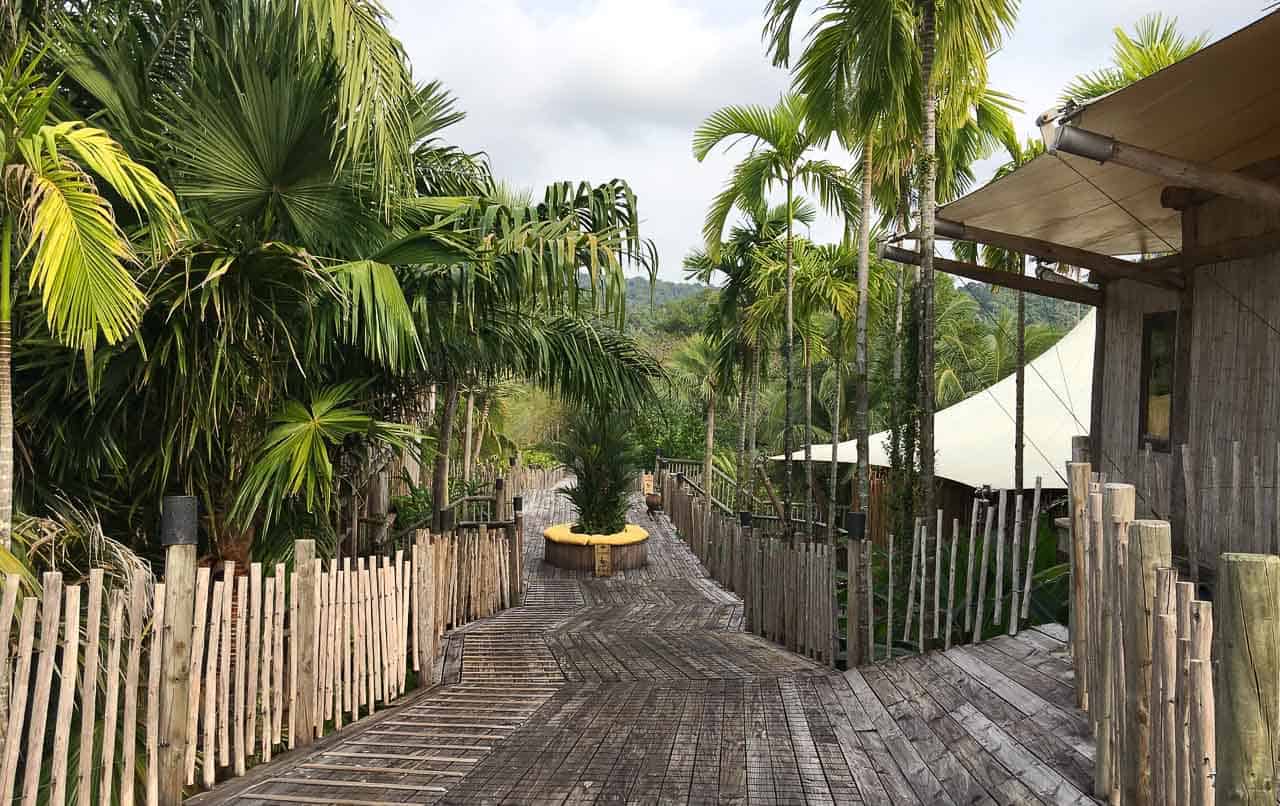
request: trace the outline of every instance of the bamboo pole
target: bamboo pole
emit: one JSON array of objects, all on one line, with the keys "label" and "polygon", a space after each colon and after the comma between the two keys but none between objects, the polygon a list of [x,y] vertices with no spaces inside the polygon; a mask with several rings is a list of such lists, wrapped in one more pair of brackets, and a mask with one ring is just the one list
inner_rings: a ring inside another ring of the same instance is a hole
[{"label": "bamboo pole", "polygon": [[992,625],[998,625],[1002,623],[1004,609],[1005,543],[1007,508],[1007,490],[999,490],[997,524],[995,581],[994,588],[995,593],[992,610]]},{"label": "bamboo pole", "polygon": [[1089,619],[1086,595],[1087,575],[1085,571],[1085,558],[1088,535],[1085,514],[1088,496],[1091,465],[1087,463],[1072,462],[1067,464],[1068,484],[1068,500],[1071,547],[1070,586],[1071,594],[1069,626],[1073,665],[1075,673],[1077,707],[1089,710],[1088,660],[1084,626]]},{"label": "bamboo pole", "polygon": [[[1127,576],[1122,606],[1124,610],[1124,687],[1127,694],[1125,704],[1126,758],[1142,760],[1151,757],[1152,685],[1152,642],[1157,569],[1171,565],[1170,526],[1166,521],[1138,520],[1133,523],[1129,531],[1128,554],[1126,558]],[[1147,804],[1152,803],[1152,770],[1149,764],[1127,763],[1123,765],[1126,803]]]},{"label": "bamboo pole", "polygon": [[940,638],[941,605],[941,597],[942,563],[944,540],[944,514],[942,509],[938,509],[936,513],[936,525],[934,535],[934,593],[933,604],[934,610],[932,638],[936,640]]},{"label": "bamboo pole", "polygon": [[922,529],[921,518],[917,517],[914,522],[912,536],[911,561],[908,584],[908,597],[906,605],[906,614],[902,638],[905,643],[910,637],[913,618],[916,589],[919,554],[919,545]]},{"label": "bamboo pole", "polygon": [[957,551],[960,540],[960,522],[958,518],[953,518],[953,534],[950,550],[950,563],[948,577],[948,587],[944,650],[950,650],[953,636],[953,622],[955,603],[956,567],[958,559]]},{"label": "bamboo pole", "polygon": [[[1020,618],[1021,606],[1020,565],[1019,561],[1022,545],[1023,511],[1023,495],[1019,492],[1015,497],[1015,511],[1010,561],[1011,581],[1011,603],[1009,614],[1007,634],[1012,636],[1017,634]],[[1077,680],[1082,676],[1077,670]]]},{"label": "bamboo pole", "polygon": [[892,648],[894,620],[894,584],[895,580],[894,567],[894,533],[890,531],[888,537],[888,579],[887,590],[888,594],[886,602],[887,606],[885,640],[885,660],[892,659]]},{"label": "bamboo pole", "polygon": [[[86,638],[85,657],[81,685],[81,714],[96,715],[96,704],[100,655],[100,630],[103,595],[104,569],[97,568],[90,571],[88,593],[88,607],[86,615]],[[97,725],[96,716],[86,719],[82,715],[78,769],[78,804],[91,803],[95,729]],[[7,651],[0,652],[0,688],[7,683]],[[7,647],[8,618],[0,615],[0,633]],[[16,574],[10,576],[16,594],[18,578]],[[6,606],[10,602],[6,596]]]},{"label": "bamboo pole", "polygon": [[1190,717],[1189,734],[1191,767],[1189,771],[1190,787],[1188,802],[1196,806],[1215,806],[1215,781],[1217,766],[1215,704],[1211,662],[1210,658],[1213,640],[1213,608],[1210,602],[1192,601],[1191,606],[1191,617],[1188,670],[1189,679]]},{"label": "bamboo pole", "polygon": [[298,600],[298,622],[292,636],[294,650],[298,658],[297,673],[298,677],[297,692],[290,709],[296,708],[298,712],[295,722],[298,732],[296,744],[304,747],[310,745],[314,738],[315,700],[314,690],[316,675],[314,652],[314,632],[316,624],[316,614],[313,604],[315,600],[317,582],[315,571],[315,544],[313,540],[299,540],[294,543],[295,568],[297,576]]},{"label": "bamboo pole", "polygon": [[1172,803],[1176,794],[1175,771],[1176,759],[1175,699],[1177,666],[1176,659],[1177,627],[1174,590],[1177,577],[1177,571],[1169,566],[1156,569],[1153,615],[1151,682],[1152,693],[1150,758],[1152,802],[1158,804]]},{"label": "bamboo pole", "polygon": [[1095,796],[1106,799],[1112,795],[1115,767],[1115,754],[1119,749],[1112,746],[1117,726],[1112,724],[1120,721],[1116,706],[1124,701],[1115,699],[1115,681],[1121,668],[1115,649],[1117,643],[1118,621],[1115,605],[1117,568],[1120,561],[1121,541],[1127,541],[1128,524],[1132,521],[1135,509],[1135,489],[1130,484],[1105,484],[1102,496],[1104,532],[1101,543],[1101,572],[1099,576],[1101,611],[1101,632],[1098,651],[1099,661],[1099,685],[1096,694],[1101,695],[1098,711],[1098,728],[1096,738],[1095,777]]},{"label": "bamboo pole", "polygon": [[1228,552],[1220,556],[1218,571],[1217,607],[1218,677],[1215,692],[1217,770],[1215,790],[1222,803],[1273,804],[1276,796],[1278,742],[1275,727],[1280,721],[1280,556]]},{"label": "bamboo pole", "polygon": [[1191,658],[1190,644],[1191,638],[1191,606],[1195,596],[1195,584],[1188,582],[1178,582],[1175,586],[1176,639],[1175,662],[1176,667],[1175,688],[1175,762],[1174,803],[1187,804],[1190,800],[1190,719],[1189,662]]},{"label": "bamboo pole", "polygon": [[1023,579],[1024,586],[1021,610],[1021,617],[1024,621],[1029,619],[1031,596],[1038,542],[1038,531],[1041,501],[1042,477],[1036,476],[1031,513],[1028,523],[1027,550],[1025,569]]},{"label": "bamboo pole", "polygon": [[928,539],[927,527],[922,525],[919,545],[920,549],[920,603],[918,617],[918,650],[921,654],[925,651],[926,639],[925,631],[926,609],[925,595],[927,588],[927,578],[928,564],[926,555]]},{"label": "bamboo pole", "polygon": [[62,574],[55,572],[46,572],[42,579],[43,593],[40,612],[40,634],[39,655],[27,736],[27,749],[24,758],[24,772],[22,796],[22,806],[35,806],[41,777],[44,742],[63,593]]},{"label": "bamboo pole", "polygon": [[973,628],[973,601],[975,586],[976,539],[979,520],[979,500],[976,496],[972,502],[967,558],[967,567],[965,581],[966,588],[964,605],[965,609],[964,629],[967,634]]},{"label": "bamboo pole", "polygon": [[990,556],[992,526],[995,518],[995,511],[988,505],[986,515],[979,569],[979,581],[976,605],[976,609],[971,642],[976,643],[981,640],[984,612],[985,599],[987,587],[988,567]]}]

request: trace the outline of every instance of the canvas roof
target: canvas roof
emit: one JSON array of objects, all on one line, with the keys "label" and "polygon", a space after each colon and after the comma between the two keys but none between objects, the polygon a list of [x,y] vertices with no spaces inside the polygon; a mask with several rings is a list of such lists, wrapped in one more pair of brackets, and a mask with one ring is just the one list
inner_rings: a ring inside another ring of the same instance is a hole
[{"label": "canvas roof", "polygon": [[[1071,116],[1071,123],[1130,144],[1234,172],[1280,155],[1280,12],[1275,12],[1160,72],[1081,107]],[[973,226],[1118,256],[1177,251],[1182,247],[1179,212],[1161,207],[1160,194],[1168,181],[1111,163],[1102,164],[1060,152],[1043,156],[939,210],[938,217]]]},{"label": "canvas roof", "polygon": [[[1091,311],[1055,345],[1026,366],[1024,481],[1030,487],[1038,475],[1046,488],[1065,488],[1065,465],[1071,456],[1071,437],[1088,433],[1096,311]],[[1011,374],[992,386],[935,414],[936,475],[970,486],[1006,487],[1012,484],[1015,398],[1015,377]],[[870,437],[870,464],[888,466],[888,431]],[[857,461],[856,443],[851,440],[838,444],[838,462],[851,464]],[[813,457],[816,462],[831,462],[831,444],[814,444]],[[803,459],[803,449],[792,454],[794,459]]]}]

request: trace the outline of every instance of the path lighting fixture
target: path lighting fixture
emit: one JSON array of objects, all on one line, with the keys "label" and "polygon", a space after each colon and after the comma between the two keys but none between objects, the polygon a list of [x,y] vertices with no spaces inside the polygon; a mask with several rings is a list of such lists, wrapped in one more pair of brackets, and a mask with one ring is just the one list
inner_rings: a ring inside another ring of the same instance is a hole
[{"label": "path lighting fixture", "polygon": [[198,545],[198,522],[197,518],[198,500],[196,496],[182,495],[165,496],[162,502],[161,521],[161,546],[190,545]]},{"label": "path lighting fixture", "polygon": [[751,511],[741,511],[738,513],[740,526],[743,528],[750,528],[752,525],[753,517]]},{"label": "path lighting fixture", "polygon": [[517,514],[521,513],[522,509],[523,501],[522,496],[515,496],[512,501],[513,512]]}]

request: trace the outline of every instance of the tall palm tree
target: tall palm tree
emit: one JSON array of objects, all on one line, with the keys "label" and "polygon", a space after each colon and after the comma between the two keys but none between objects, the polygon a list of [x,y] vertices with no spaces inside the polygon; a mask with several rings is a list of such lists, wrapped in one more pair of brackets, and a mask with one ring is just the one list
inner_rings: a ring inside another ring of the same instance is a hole
[{"label": "tall palm tree", "polygon": [[1110,93],[1129,85],[1191,55],[1205,46],[1210,39],[1206,32],[1190,38],[1177,30],[1177,17],[1164,17],[1159,11],[1144,16],[1135,24],[1132,36],[1117,26],[1113,31],[1115,39],[1112,52],[1112,65],[1076,76],[1068,85],[1062,95],[1063,102],[1083,103]]},{"label": "tall palm tree", "polygon": [[[728,106],[712,114],[694,131],[693,154],[700,162],[718,145],[730,140],[730,147],[743,140],[750,141],[752,152],[737,165],[724,190],[714,200],[705,220],[703,233],[708,253],[715,260],[728,218],[740,201],[753,208],[762,205],[771,190],[783,189],[787,211],[794,209],[796,183],[816,197],[825,210],[855,215],[843,169],[827,161],[808,157],[825,139],[820,130],[808,125],[805,100],[797,94],[788,94],[770,109],[762,106]],[[789,520],[792,489],[791,433],[790,424],[794,386],[792,351],[795,342],[793,299],[794,269],[792,216],[788,214],[785,241],[785,301],[783,351],[784,381],[784,511]]]},{"label": "tall palm tree", "polygon": [[703,469],[702,484],[708,496],[712,495],[712,483],[716,410],[720,390],[730,383],[734,353],[732,349],[724,349],[726,345],[702,334],[696,334],[671,356],[668,362],[668,372],[674,387],[685,397],[704,407],[705,420]]},{"label": "tall palm tree", "polygon": [[[775,243],[786,232],[788,212],[784,205],[766,205],[746,209],[739,203],[740,222],[731,228],[727,239],[721,244],[717,259],[712,260],[705,249],[693,249],[684,260],[686,277],[707,285],[720,278],[721,284],[707,333],[719,341],[731,340],[737,344],[739,354],[738,451],[735,474],[737,486],[735,506],[739,511],[750,509],[751,486],[754,446],[756,441],[759,369],[769,340],[770,331],[750,335],[745,326],[746,315],[754,299],[754,281],[759,270],[758,259],[768,246]],[[816,219],[817,211],[806,199],[797,198],[789,214],[795,223],[808,226]]]},{"label": "tall palm tree", "polygon": [[138,324],[147,300],[131,270],[143,259],[121,227],[111,202],[98,190],[94,177],[105,182],[123,202],[121,212],[150,217],[154,232],[172,243],[182,222],[174,195],[154,173],[134,160],[104,131],[75,120],[59,121],[51,110],[57,99],[57,85],[42,83],[36,60],[24,63],[25,47],[18,45],[0,68],[0,251],[0,545],[9,548],[14,498],[12,366],[14,251],[18,251],[18,268],[25,268],[28,288],[39,291],[48,331],[57,342],[83,350],[88,362],[100,339],[114,345],[130,335]]}]

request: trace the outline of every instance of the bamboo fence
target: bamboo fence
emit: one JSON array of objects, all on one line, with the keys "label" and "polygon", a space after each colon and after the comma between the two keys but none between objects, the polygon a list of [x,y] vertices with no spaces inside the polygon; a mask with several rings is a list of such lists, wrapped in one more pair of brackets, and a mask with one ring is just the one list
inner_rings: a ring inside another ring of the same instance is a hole
[{"label": "bamboo fence", "polygon": [[[192,624],[184,641],[166,610],[166,583],[141,570],[123,589],[106,586],[101,568],[90,572],[84,584],[65,584],[59,573],[45,573],[38,590],[13,573],[6,577],[0,602],[0,674],[9,696],[0,707],[0,803],[163,803],[161,782],[168,771],[188,786],[210,787],[283,750],[323,735],[390,704],[414,686],[430,685],[439,678],[444,632],[520,602],[519,529],[514,522],[469,526],[438,535],[421,529],[410,547],[391,555],[311,561],[307,579],[299,580],[300,567],[225,564],[217,575],[208,566],[193,570]],[[187,697],[174,703],[173,721],[184,723],[178,771],[166,770],[164,749],[170,746],[170,716],[161,713],[170,676],[185,674]],[[173,647],[189,647],[184,664],[175,665]],[[295,556],[300,564],[313,549],[299,542]]]}]

